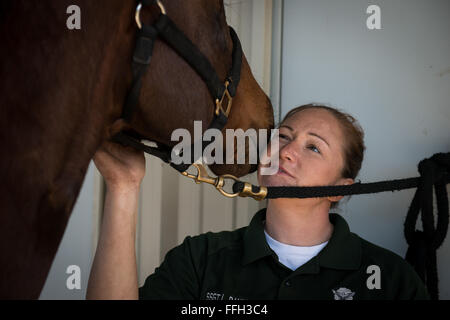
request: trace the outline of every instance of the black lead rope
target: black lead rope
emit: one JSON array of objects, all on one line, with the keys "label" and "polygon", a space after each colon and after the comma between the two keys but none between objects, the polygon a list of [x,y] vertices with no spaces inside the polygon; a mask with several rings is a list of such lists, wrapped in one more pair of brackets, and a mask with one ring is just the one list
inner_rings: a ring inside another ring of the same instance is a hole
[{"label": "black lead rope", "polygon": [[[301,187],[293,186],[285,187],[281,186],[273,187],[267,187],[267,194],[263,199],[290,198],[312,198],[366,194],[400,190],[420,187],[424,180],[423,175],[422,177],[382,181],[370,183],[355,183],[351,185],[333,186]],[[450,153],[439,153],[428,159],[423,160],[421,163],[434,163],[433,180],[435,184],[445,184],[450,183],[450,164],[446,164],[450,157]],[[233,192],[238,193],[243,192],[246,182],[238,181],[233,183]],[[251,185],[252,191],[255,193],[259,193],[262,187]]]},{"label": "black lead rope", "polygon": [[[264,199],[289,198],[314,198],[338,196],[364,194],[406,189],[418,187],[421,178],[409,178],[405,179],[393,180],[370,183],[355,183],[351,185],[335,186],[302,187],[285,187],[281,186],[273,187],[267,187],[267,194]],[[233,184],[233,192],[238,193],[242,192],[245,184],[245,182],[238,181]],[[262,189],[258,186],[252,185],[252,191],[258,193]]]},{"label": "black lead rope", "polygon": [[[414,268],[426,285],[432,299],[437,300],[439,296],[438,291],[438,279],[436,259],[436,251],[441,245],[446,237],[449,223],[449,206],[446,185],[450,183],[450,153],[438,153],[427,159],[422,160],[418,166],[420,177],[385,181],[370,183],[356,183],[352,185],[340,186],[302,187],[267,187],[266,199],[287,198],[311,198],[375,193],[413,188],[417,189],[406,217],[404,225],[404,235],[409,246],[405,258]],[[233,193],[243,193],[245,182],[238,181],[233,184]],[[435,191],[437,207],[437,223],[435,228],[433,208],[433,186]],[[417,219],[421,212],[423,231],[416,230]],[[251,185],[252,193],[260,193],[261,187]]]},{"label": "black lead rope", "polygon": [[[449,219],[449,207],[446,184],[450,182],[449,176],[450,168],[450,153],[444,154],[441,153],[420,162],[418,168],[421,175],[421,180],[410,207],[404,225],[404,234],[409,247],[405,258],[415,269],[419,275],[426,284],[432,300],[439,300],[437,262],[436,251],[442,244],[447,234]],[[437,207],[437,223],[435,228],[433,206],[433,185],[435,191]],[[423,231],[416,230],[416,221],[421,211],[421,218]]]}]

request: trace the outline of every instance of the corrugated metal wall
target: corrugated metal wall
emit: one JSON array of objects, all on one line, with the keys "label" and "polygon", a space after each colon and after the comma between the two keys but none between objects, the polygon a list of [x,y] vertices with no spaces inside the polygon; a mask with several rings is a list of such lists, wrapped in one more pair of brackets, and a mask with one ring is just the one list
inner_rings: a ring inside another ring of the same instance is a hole
[{"label": "corrugated metal wall", "polygon": [[[247,225],[255,212],[266,204],[248,198],[238,199],[228,199],[218,193],[212,185],[197,185],[192,180],[182,176],[169,166],[154,158],[147,157],[147,168],[141,191],[137,237],[137,251],[139,284],[142,285],[148,275],[154,272],[155,267],[159,266],[168,250],[181,243],[187,235],[195,235],[209,231],[232,230]],[[241,39],[242,45],[255,77],[265,92],[269,95],[271,78],[272,10],[272,0],[225,0],[227,19],[229,24],[233,26]],[[252,174],[242,179],[256,183],[256,175]]]}]

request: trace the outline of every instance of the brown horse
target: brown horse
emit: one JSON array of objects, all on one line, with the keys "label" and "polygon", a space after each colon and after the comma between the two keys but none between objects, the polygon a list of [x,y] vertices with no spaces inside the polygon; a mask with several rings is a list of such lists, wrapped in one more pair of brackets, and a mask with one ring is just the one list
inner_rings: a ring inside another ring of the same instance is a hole
[{"label": "brown horse", "polygon": [[[147,139],[170,145],[170,133],[177,128],[193,129],[193,119],[209,123],[213,114],[213,100],[204,82],[181,57],[162,41],[155,42],[152,62],[145,76],[138,106],[129,123],[119,120],[132,76],[130,65],[137,27],[134,20],[137,1],[112,0],[104,1],[82,0],[2,0],[0,4],[0,143],[3,155],[0,161],[0,176],[2,180],[0,191],[0,298],[38,299],[50,268],[91,159],[101,143],[119,131],[131,128]],[[231,65],[232,43],[225,18],[223,0],[163,0],[168,15],[209,60],[219,76],[224,80]],[[271,103],[256,82],[244,57],[241,72],[241,79],[226,128],[273,128]],[[69,30],[65,24],[69,16],[66,12],[69,5],[77,5],[81,10],[81,30]],[[211,168],[216,174],[229,173],[241,176],[250,172],[250,165],[215,165]],[[158,6],[147,8],[142,17],[143,21],[151,21],[159,12]]]}]

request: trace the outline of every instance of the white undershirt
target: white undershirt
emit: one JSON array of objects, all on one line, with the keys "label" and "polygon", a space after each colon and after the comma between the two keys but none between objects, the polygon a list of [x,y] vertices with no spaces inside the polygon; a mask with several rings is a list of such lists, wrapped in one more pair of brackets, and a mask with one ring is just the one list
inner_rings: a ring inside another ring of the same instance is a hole
[{"label": "white undershirt", "polygon": [[276,240],[269,236],[264,229],[266,240],[271,249],[277,254],[280,263],[292,270],[295,270],[307,262],[315,256],[327,245],[328,241],[314,246],[295,246],[282,243]]}]

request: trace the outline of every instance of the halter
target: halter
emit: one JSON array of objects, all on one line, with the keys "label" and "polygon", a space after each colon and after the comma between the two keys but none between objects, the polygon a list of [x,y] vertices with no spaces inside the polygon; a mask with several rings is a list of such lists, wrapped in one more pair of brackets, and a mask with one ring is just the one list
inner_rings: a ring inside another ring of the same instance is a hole
[{"label": "halter", "polygon": [[[175,24],[167,15],[165,9],[160,0],[143,0],[138,2],[135,18],[139,29],[137,33],[136,45],[133,55],[132,67],[133,79],[130,91],[127,96],[121,118],[129,122],[137,106],[142,86],[142,78],[146,72],[151,61],[154,44],[157,38],[163,40],[185,60],[200,76],[207,86],[210,93],[214,100],[214,115],[208,129],[217,129],[221,131],[226,125],[232,105],[232,101],[240,81],[242,58],[242,48],[238,37],[233,28],[229,27],[231,38],[233,43],[232,60],[232,66],[225,81],[222,82],[209,61]],[[185,172],[192,164],[174,164],[171,160],[172,147],[157,142],[157,147],[148,146],[142,143],[137,135],[133,133],[120,132],[114,136],[112,140],[145,152],[161,159],[186,176],[193,177]],[[143,6],[151,6],[156,4],[159,8],[161,14],[152,25],[142,24],[140,14]],[[202,143],[202,151],[210,144],[213,140]],[[191,152],[191,161],[195,163],[194,152]],[[193,143],[190,150],[195,150]]]}]

